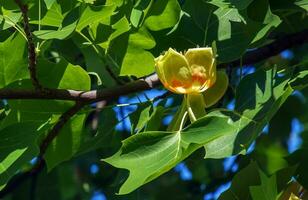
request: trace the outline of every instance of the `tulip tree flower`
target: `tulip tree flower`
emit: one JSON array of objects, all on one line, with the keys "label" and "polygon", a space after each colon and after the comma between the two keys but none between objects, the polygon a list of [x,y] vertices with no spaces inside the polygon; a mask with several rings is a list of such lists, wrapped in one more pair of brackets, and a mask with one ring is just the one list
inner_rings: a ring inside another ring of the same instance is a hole
[{"label": "tulip tree flower", "polygon": [[216,64],[215,53],[212,48],[208,47],[205,48],[196,48],[190,49],[183,54],[174,50],[171,48],[162,55],[155,59],[155,66],[158,76],[165,88],[172,92],[185,95],[181,108],[175,117],[176,119],[170,124],[175,123],[173,126],[178,128],[182,126],[183,122],[181,118],[185,118],[187,111],[192,122],[205,115],[205,108],[210,106],[217,102],[222,97],[226,90],[228,83],[228,79],[224,72],[216,72]]}]

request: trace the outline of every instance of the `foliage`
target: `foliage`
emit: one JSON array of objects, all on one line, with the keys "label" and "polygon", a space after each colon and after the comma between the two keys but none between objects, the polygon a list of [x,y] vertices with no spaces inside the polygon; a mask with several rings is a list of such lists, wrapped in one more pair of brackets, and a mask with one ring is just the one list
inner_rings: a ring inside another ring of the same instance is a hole
[{"label": "foliage", "polygon": [[[246,1],[224,0],[78,0],[22,0],[28,7],[29,24],[33,35],[37,59],[36,72],[39,83],[45,88],[87,91],[92,90],[112,91],[118,86],[134,84],[136,79],[154,74],[154,59],[170,47],[183,52],[190,48],[210,46],[215,42],[217,49],[217,66],[222,76],[216,82],[222,85],[218,94],[210,91],[204,95],[207,115],[192,123],[183,120],[185,128],[181,130],[168,129],[167,118],[181,116],[181,95],[168,93],[160,97],[148,97],[158,90],[135,93],[129,93],[125,96],[110,98],[103,102],[89,102],[75,115],[71,116],[48,147],[43,156],[46,166],[39,174],[31,177],[13,190],[3,199],[88,199],[101,191],[109,199],[195,199],[210,198],[222,184],[231,183],[230,187],[218,199],[240,199],[267,200],[288,198],[292,193],[287,193],[293,182],[308,189],[307,165],[308,101],[308,90],[307,43],[288,50],[294,57],[287,57],[280,54],[250,65],[241,66],[245,59],[245,53],[261,48],[284,36],[304,31],[308,28],[308,0],[252,0]],[[14,177],[31,170],[40,156],[40,146],[55,125],[62,120],[61,115],[74,106],[74,101],[59,99],[42,99],[2,98],[1,90],[20,91],[33,91],[28,66],[28,37],[24,30],[21,10],[14,1],[0,0],[0,97],[0,190],[14,181]],[[294,150],[290,150],[296,121],[299,136],[304,142]],[[184,181],[176,170],[182,163],[193,177]],[[235,158],[232,169],[226,169],[224,162],[231,158]],[[221,68],[238,59],[240,66]],[[88,172],[94,166],[99,172]],[[227,93],[221,97],[228,85]],[[292,190],[294,196],[300,195]],[[159,91],[166,91],[160,86]],[[126,123],[130,124],[127,131]]]}]

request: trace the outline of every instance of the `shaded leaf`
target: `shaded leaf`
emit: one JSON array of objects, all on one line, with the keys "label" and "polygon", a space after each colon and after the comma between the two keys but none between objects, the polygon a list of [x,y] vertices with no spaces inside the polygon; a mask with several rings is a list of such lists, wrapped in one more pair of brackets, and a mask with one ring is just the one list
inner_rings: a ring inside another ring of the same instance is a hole
[{"label": "shaded leaf", "polygon": [[36,140],[39,135],[37,128],[34,124],[30,123],[20,123],[12,125],[0,130],[0,137],[1,135],[0,146],[1,151],[0,158],[0,189],[2,189],[10,178],[19,170],[38,154],[39,150],[36,144]]},{"label": "shaded leaf", "polygon": [[[12,34],[7,40],[2,43],[0,43],[0,88],[2,88],[11,83],[17,80],[30,77],[29,76],[27,66],[27,53],[26,40],[19,34]],[[8,51],[11,50],[14,49],[14,51]]]}]

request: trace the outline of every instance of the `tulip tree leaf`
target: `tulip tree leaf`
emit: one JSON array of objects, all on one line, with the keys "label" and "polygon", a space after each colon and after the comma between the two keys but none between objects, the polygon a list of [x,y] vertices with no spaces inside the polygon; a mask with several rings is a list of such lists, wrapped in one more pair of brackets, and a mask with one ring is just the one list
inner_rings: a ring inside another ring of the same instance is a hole
[{"label": "tulip tree leaf", "polygon": [[[111,45],[109,53],[112,58],[117,64],[119,66],[121,66],[120,75],[123,76],[132,76],[141,77],[149,74],[154,72],[154,57],[148,50],[153,48],[157,44],[151,34],[147,31],[145,27],[141,27],[137,32],[132,33],[123,35],[114,40],[112,45]],[[127,45],[127,49],[123,49],[123,45]]]},{"label": "tulip tree leaf", "polygon": [[[232,125],[228,124],[226,117],[218,117],[206,117],[201,120],[199,124],[194,127],[185,129],[188,131],[180,132],[145,132],[137,134],[123,141],[122,148],[113,156],[103,160],[116,167],[130,170],[130,176],[123,185],[120,190],[119,194],[126,194],[148,182],[175,166],[175,165],[186,157],[194,150],[202,145],[191,144],[198,139],[198,143],[210,141],[220,134],[227,133],[232,130]],[[224,124],[223,130],[220,133],[211,131],[218,124]],[[201,127],[208,123],[208,126],[201,128]],[[209,124],[210,121],[214,121],[214,123]],[[206,130],[207,136],[203,134]]]},{"label": "tulip tree leaf", "polygon": [[262,70],[244,78],[238,88],[236,110],[231,111],[220,109],[209,113],[181,131],[173,132],[143,132],[132,136],[123,141],[122,146],[118,152],[112,156],[103,160],[116,167],[130,170],[130,175],[119,191],[120,194],[127,194],[144,184],[150,181],[169,170],[197,149],[204,146],[205,150],[205,158],[224,158],[234,154],[245,153],[251,142],[256,138],[263,128],[280,106],[292,92],[292,88],[288,86],[289,76],[276,76],[273,70],[264,72]]},{"label": "tulip tree leaf", "polygon": [[77,114],[70,119],[61,130],[58,135],[48,147],[45,156],[44,156],[46,161],[47,167],[49,171],[62,162],[70,159],[77,153],[81,146],[81,143],[86,133],[84,130],[84,125],[87,115],[85,114]]},{"label": "tulip tree leaf", "polygon": [[[48,10],[46,11],[45,15],[41,18],[40,23],[41,25],[55,27],[61,27],[61,25],[63,21],[65,16],[64,15],[62,12],[62,9],[60,4],[55,0],[45,0],[46,5]],[[30,23],[34,24],[38,24],[40,22],[37,20],[33,19],[33,20],[31,19]],[[48,1],[48,5],[47,3]]]},{"label": "tulip tree leaf", "polygon": [[71,35],[74,30],[75,30],[76,24],[78,22],[75,22],[59,30],[46,30],[36,31],[34,32],[35,36],[39,38],[44,40],[53,39],[57,39],[62,40],[66,38],[70,35]]},{"label": "tulip tree leaf", "polygon": [[[5,30],[11,27],[17,26],[16,25],[17,23],[21,17],[21,13],[16,11],[16,9],[10,10],[3,8],[2,8],[0,12],[0,30]],[[0,2],[0,6],[1,5],[5,2]]]},{"label": "tulip tree leaf", "polygon": [[42,30],[34,31],[33,34],[37,37],[44,40],[55,39],[63,40],[72,34],[76,28],[78,21],[78,11],[75,9],[66,15],[62,22],[61,27],[57,30]]},{"label": "tulip tree leaf", "polygon": [[296,0],[294,3],[298,6],[299,6],[307,11],[308,11],[308,4],[307,0]]},{"label": "tulip tree leaf", "polygon": [[130,20],[133,26],[139,28],[142,23],[144,20],[144,18],[152,3],[152,0],[145,0],[147,1],[138,0],[136,4],[132,10],[130,17]]},{"label": "tulip tree leaf", "polygon": [[252,2],[247,9],[247,14],[248,18],[259,24],[263,24],[263,26],[258,32],[252,42],[253,43],[262,39],[275,27],[277,27],[281,22],[280,18],[276,15],[272,13],[269,5],[268,0],[258,0]]},{"label": "tulip tree leaf", "polygon": [[29,122],[27,123],[21,123],[12,125],[0,130],[0,134],[1,138],[0,143],[1,148],[0,161],[0,189],[3,188],[8,181],[20,168],[24,166],[32,159],[38,154],[39,150],[36,144],[36,140],[40,133],[36,130],[37,128],[33,123]]},{"label": "tulip tree leaf", "polygon": [[156,31],[172,27],[178,22],[180,15],[181,8],[177,0],[166,0],[168,1],[162,0],[159,0],[155,1],[151,9],[145,22],[146,27],[150,29],[151,30]]},{"label": "tulip tree leaf", "polygon": [[[189,40],[201,46],[211,45],[212,41],[217,41],[217,46],[218,60],[222,62],[227,62],[235,59],[242,55],[251,43],[264,39],[265,37],[273,28],[278,26],[281,22],[278,16],[272,14],[268,2],[265,0],[261,0],[256,3],[247,1],[248,5],[240,5],[241,9],[232,6],[232,3],[223,2],[219,0],[208,3],[204,1],[196,0],[186,1],[184,5],[184,10],[189,14],[189,18],[183,16],[178,26],[178,30],[174,32],[180,36],[184,33],[186,37],[189,37],[189,33],[185,33],[187,25],[185,20],[191,20],[188,22],[190,26],[195,25],[195,38]],[[258,9],[260,12],[247,12],[251,9]],[[249,17],[254,14],[253,18]]]},{"label": "tulip tree leaf", "polygon": [[77,26],[77,30],[80,31],[86,27],[92,24],[99,22],[103,24],[110,24],[110,18],[113,13],[115,9],[115,5],[94,6],[92,6],[88,5],[83,12],[80,18]]},{"label": "tulip tree leaf", "polygon": [[[289,80],[289,76],[281,77],[275,75],[273,71],[271,70],[265,72],[260,71],[245,77],[237,88],[235,112],[242,116],[239,122],[239,130],[237,134],[224,136],[204,146],[207,152],[206,158],[223,158],[234,154],[243,153],[247,150],[251,143],[258,135],[266,124],[278,110],[281,105],[292,92],[293,91],[291,87],[286,87]],[[250,121],[244,120],[244,118],[252,120]]]},{"label": "tulip tree leaf", "polygon": [[257,200],[261,199],[268,200],[276,200],[279,192],[281,192],[290,180],[294,171],[295,167],[290,167],[284,168],[275,172],[275,173],[270,176],[266,175],[261,169],[256,162],[252,161],[246,167],[242,169],[236,174],[232,180],[231,187],[220,195],[219,200],[242,199],[248,199]]},{"label": "tulip tree leaf", "polygon": [[[7,85],[15,81],[20,79],[29,77],[29,75],[27,69],[27,53],[26,40],[19,34],[12,34],[7,40],[2,43],[0,43],[0,88],[2,88]],[[14,51],[8,51],[8,49],[14,49]]]},{"label": "tulip tree leaf", "polygon": [[55,0],[44,0],[45,3],[48,10],[50,9],[52,5],[57,1]]}]

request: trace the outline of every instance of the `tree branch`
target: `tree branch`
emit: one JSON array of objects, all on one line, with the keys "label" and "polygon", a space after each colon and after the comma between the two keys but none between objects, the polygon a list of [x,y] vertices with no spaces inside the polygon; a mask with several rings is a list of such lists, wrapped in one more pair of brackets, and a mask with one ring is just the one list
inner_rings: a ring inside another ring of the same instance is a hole
[{"label": "tree branch", "polygon": [[[82,91],[59,89],[45,89],[41,91],[36,90],[24,89],[0,89],[0,99],[46,99],[69,100],[87,102],[97,102],[102,100],[115,99],[122,95],[126,95],[137,92],[145,90],[151,89],[160,85],[160,82],[156,74],[153,74],[145,78],[123,85],[111,88],[103,89],[100,90]],[[272,56],[276,55],[282,51],[308,42],[308,30],[304,30],[304,31],[286,36],[278,39],[270,44],[264,46],[258,49],[247,52],[243,57],[242,65],[246,65],[253,64],[261,61]],[[221,64],[217,67],[222,68],[229,66],[232,67],[236,67],[240,65],[240,60],[236,60],[232,62]]]},{"label": "tree branch", "polygon": [[120,96],[153,88],[159,85],[160,82],[156,74],[154,74],[142,79],[123,85],[112,88],[102,89],[103,90],[82,91],[59,89],[45,89],[41,91],[34,90],[28,89],[0,89],[0,99],[50,99],[65,100],[69,100],[87,102],[95,102],[110,99],[114,99]]},{"label": "tree branch", "polygon": [[[270,57],[274,56],[287,49],[301,45],[308,42],[308,29],[307,29],[300,32],[292,34],[287,35],[279,38],[273,42],[269,44],[254,50],[247,52],[243,57],[242,61],[242,65],[248,65],[257,63]],[[240,65],[240,59],[227,63],[225,63],[220,65],[220,67],[225,67],[229,66],[232,67],[236,67]]]},{"label": "tree branch", "polygon": [[76,102],[76,104],[68,110],[61,115],[57,122],[50,131],[47,135],[42,142],[40,146],[40,153],[39,158],[42,159],[49,145],[59,133],[60,131],[64,126],[70,119],[72,117],[86,104],[82,102]]},{"label": "tree branch", "polygon": [[0,199],[1,199],[12,192],[13,191],[32,176],[37,176],[44,167],[45,166],[45,162],[43,160],[39,160],[34,167],[30,170],[23,173],[18,174],[14,176],[0,192]]},{"label": "tree branch", "polygon": [[42,87],[39,82],[36,76],[36,63],[37,65],[36,57],[35,46],[33,41],[33,37],[30,29],[28,15],[28,7],[27,5],[22,3],[21,0],[15,0],[16,3],[19,7],[21,11],[23,18],[24,30],[26,35],[28,46],[28,67],[30,75],[31,80],[34,87],[38,91],[42,89]]}]

